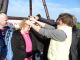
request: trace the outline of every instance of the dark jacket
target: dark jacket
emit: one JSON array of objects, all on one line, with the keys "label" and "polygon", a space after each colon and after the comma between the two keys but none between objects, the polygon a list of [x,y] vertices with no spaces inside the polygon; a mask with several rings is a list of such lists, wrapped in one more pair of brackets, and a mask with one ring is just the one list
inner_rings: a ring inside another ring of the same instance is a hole
[{"label": "dark jacket", "polygon": [[[5,34],[6,34],[7,29],[9,29],[9,27],[8,26],[4,27],[4,30],[2,30],[0,29],[0,58],[3,57],[5,58],[7,54],[7,48],[5,44],[5,40],[4,39],[5,39]],[[1,59],[0,60],[1,60]]]},{"label": "dark jacket", "polygon": [[[13,36],[11,41],[13,53],[13,60],[25,60],[23,59],[27,57],[27,54],[25,50],[25,42],[23,37],[20,32],[20,30],[15,31],[13,32]],[[32,50],[35,51],[37,48],[36,41],[36,37],[31,33],[33,32],[30,32],[30,36],[32,41],[32,46],[33,46]]]},{"label": "dark jacket", "polygon": [[80,60],[80,29],[78,29],[78,55],[79,59],[77,60]]},{"label": "dark jacket", "polygon": [[0,46],[4,46],[6,44],[4,42],[5,34],[3,30],[0,30]]},{"label": "dark jacket", "polygon": [[78,53],[78,48],[79,36],[80,36],[79,33],[78,29],[74,29],[76,30],[73,30],[72,35],[72,41],[70,49],[69,60],[79,60],[79,54],[78,56],[79,51]]}]

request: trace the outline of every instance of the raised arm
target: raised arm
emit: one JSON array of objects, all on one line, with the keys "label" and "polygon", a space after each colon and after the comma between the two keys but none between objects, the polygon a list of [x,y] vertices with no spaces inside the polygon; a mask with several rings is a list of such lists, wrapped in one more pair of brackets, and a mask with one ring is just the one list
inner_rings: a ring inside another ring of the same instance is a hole
[{"label": "raised arm", "polygon": [[56,27],[56,22],[53,20],[52,19],[48,20],[44,18],[40,17],[42,18],[39,18],[39,21],[46,23],[55,27]]},{"label": "raised arm", "polygon": [[[52,29],[48,29],[38,26],[37,26],[30,21],[27,21],[27,25],[28,24],[36,31],[44,36],[47,36],[45,37],[50,38],[61,41],[65,40],[66,36],[66,35],[62,30]],[[45,26],[46,26],[46,25],[45,24]],[[62,34],[62,35],[61,36],[61,34]]]},{"label": "raised arm", "polygon": [[56,28],[46,23],[38,21],[36,18],[32,17],[30,17],[30,20],[35,22],[40,26],[44,28],[51,29],[53,29]]}]

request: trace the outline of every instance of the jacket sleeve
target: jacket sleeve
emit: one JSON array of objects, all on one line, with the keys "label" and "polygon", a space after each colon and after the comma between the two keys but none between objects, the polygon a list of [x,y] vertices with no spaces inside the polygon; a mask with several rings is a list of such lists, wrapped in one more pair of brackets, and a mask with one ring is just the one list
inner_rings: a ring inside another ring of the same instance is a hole
[{"label": "jacket sleeve", "polygon": [[51,20],[48,20],[44,18],[41,17],[39,20],[40,21],[48,24],[56,27],[56,22],[55,21],[50,19]]},{"label": "jacket sleeve", "polygon": [[54,29],[53,31],[53,29],[49,29],[41,28],[39,32],[41,34],[44,36],[47,36],[45,37],[50,38],[57,41],[64,41],[66,38],[67,37],[64,31],[58,29]]},{"label": "jacket sleeve", "polygon": [[45,43],[47,42],[44,40],[50,40],[50,39],[44,36],[37,32],[33,29],[31,29],[31,33],[32,33],[35,38],[36,36],[36,39],[40,42],[44,44]]}]

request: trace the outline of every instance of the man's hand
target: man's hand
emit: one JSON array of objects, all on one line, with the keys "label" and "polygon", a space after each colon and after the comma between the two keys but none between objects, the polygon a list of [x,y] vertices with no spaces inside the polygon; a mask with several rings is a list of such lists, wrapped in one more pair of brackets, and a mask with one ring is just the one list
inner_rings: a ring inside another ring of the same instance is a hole
[{"label": "man's hand", "polygon": [[35,22],[34,21],[26,20],[26,24],[31,25],[29,24],[34,24]]},{"label": "man's hand", "polygon": [[30,15],[29,20],[33,21],[37,21],[36,17],[32,16],[31,17]]},{"label": "man's hand", "polygon": [[30,25],[31,24],[30,20],[26,20],[26,24]]}]

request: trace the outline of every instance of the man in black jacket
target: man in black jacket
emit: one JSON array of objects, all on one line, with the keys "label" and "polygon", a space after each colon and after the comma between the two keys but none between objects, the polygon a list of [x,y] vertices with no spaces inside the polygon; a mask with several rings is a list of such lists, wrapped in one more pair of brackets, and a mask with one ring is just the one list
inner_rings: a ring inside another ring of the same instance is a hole
[{"label": "man in black jacket", "polygon": [[8,18],[7,17],[4,13],[0,13],[0,60],[4,60],[6,56],[7,52],[5,43],[4,39],[5,37],[5,33],[6,29],[4,27],[6,26]]}]

